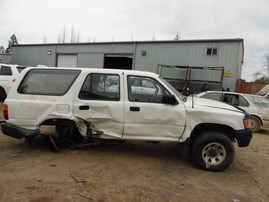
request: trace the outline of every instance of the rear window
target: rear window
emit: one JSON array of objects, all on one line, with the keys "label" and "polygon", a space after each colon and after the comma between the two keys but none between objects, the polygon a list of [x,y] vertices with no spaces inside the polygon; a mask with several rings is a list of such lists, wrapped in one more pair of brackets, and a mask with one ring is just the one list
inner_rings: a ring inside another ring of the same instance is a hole
[{"label": "rear window", "polygon": [[210,99],[218,101],[221,101],[221,98],[222,94],[220,93],[209,93],[207,94],[206,94],[200,97],[208,99]]},{"label": "rear window", "polygon": [[10,67],[8,66],[2,66],[4,65],[0,66],[0,75],[5,76],[12,76],[12,71]]},{"label": "rear window", "polygon": [[49,95],[53,95],[60,96],[66,94],[69,89],[72,85],[80,73],[82,71],[78,70],[69,70],[43,69],[33,69],[28,72],[20,84],[18,88],[18,93],[23,94]]},{"label": "rear window", "polygon": [[251,101],[252,101],[253,104],[258,107],[265,108],[269,108],[269,101],[265,98],[261,96],[254,96],[244,95]]}]

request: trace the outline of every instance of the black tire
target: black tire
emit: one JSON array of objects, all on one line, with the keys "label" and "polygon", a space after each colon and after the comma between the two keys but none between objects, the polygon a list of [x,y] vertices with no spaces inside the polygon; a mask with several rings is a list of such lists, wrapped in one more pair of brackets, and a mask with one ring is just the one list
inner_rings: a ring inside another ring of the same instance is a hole
[{"label": "black tire", "polygon": [[0,102],[2,102],[7,98],[5,97],[7,96],[5,91],[1,86],[0,88]]},{"label": "black tire", "polygon": [[261,127],[261,123],[258,117],[252,116],[251,117],[251,128],[253,133],[255,133],[259,131]]},{"label": "black tire", "polygon": [[215,172],[224,170],[230,166],[233,161],[235,152],[234,147],[231,141],[228,137],[223,134],[217,132],[211,131],[207,131],[209,132],[204,132],[199,135],[198,136],[193,144],[191,149],[192,153],[192,159],[194,163],[198,168],[209,171],[213,171]]}]

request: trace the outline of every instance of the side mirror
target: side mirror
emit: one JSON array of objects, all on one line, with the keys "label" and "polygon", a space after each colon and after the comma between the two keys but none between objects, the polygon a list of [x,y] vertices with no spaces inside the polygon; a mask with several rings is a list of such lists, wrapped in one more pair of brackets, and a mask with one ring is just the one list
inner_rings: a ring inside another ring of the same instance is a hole
[{"label": "side mirror", "polygon": [[177,105],[178,103],[178,102],[175,97],[174,95],[164,95],[162,99],[162,103],[167,104],[173,105]]}]

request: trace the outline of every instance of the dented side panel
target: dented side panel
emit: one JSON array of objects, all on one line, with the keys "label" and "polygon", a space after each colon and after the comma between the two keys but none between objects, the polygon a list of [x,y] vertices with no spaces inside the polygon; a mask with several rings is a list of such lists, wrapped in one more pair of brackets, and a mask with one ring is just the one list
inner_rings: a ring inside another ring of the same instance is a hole
[{"label": "dented side panel", "polygon": [[[96,129],[96,130],[100,131],[105,135],[114,137],[119,138],[122,136],[123,126],[123,109],[124,103],[116,101],[108,102],[97,101],[91,100],[87,101],[83,100],[83,101],[77,99],[74,104],[74,115],[79,118],[85,120],[83,121],[88,122],[92,124]],[[90,108],[86,110],[81,110],[79,106],[87,106]]]},{"label": "dented side panel", "polygon": [[[77,117],[85,122],[90,124],[101,134],[100,138],[121,138],[123,133],[124,111],[124,92],[120,89],[123,89],[123,80],[122,75],[118,74],[109,74],[103,73],[98,76],[89,78],[92,74],[90,72],[85,78],[85,83],[82,87],[78,89],[77,93],[86,92],[80,95],[76,95],[74,101],[74,116]],[[91,95],[87,97],[92,92],[101,95],[108,96],[104,98],[93,99],[90,97],[96,95]],[[102,79],[102,75],[106,75],[108,78],[116,76],[119,80],[108,79],[104,81],[105,77]],[[110,99],[109,95],[113,96],[113,99],[109,100]],[[118,96],[117,92],[119,92],[119,100]],[[113,100],[115,98],[115,94],[117,99]]]}]

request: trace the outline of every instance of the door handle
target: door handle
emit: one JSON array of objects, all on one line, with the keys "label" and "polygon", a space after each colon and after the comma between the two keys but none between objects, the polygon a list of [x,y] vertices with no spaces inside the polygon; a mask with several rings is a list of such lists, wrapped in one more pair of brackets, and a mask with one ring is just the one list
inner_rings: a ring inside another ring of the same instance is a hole
[{"label": "door handle", "polygon": [[80,108],[78,109],[83,110],[89,110],[89,106],[85,105],[83,105],[78,107]]},{"label": "door handle", "polygon": [[130,111],[135,111],[136,112],[140,111],[140,107],[130,107]]}]

